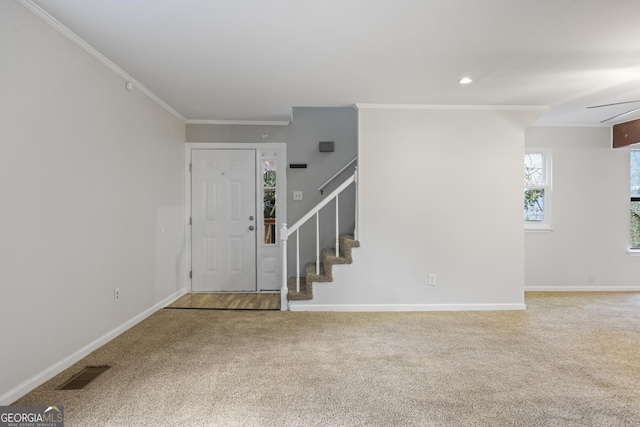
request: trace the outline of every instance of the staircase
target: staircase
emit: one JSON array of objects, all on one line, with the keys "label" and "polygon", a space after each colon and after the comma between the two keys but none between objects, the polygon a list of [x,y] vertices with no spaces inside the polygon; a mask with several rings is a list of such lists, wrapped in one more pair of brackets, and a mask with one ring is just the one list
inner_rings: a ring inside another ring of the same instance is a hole
[{"label": "staircase", "polygon": [[[289,310],[289,301],[311,300],[313,296],[313,283],[333,282],[333,266],[337,264],[352,264],[352,248],[361,246],[357,239],[358,233],[358,202],[357,179],[357,166],[355,172],[330,194],[292,226],[287,229],[287,224],[283,224],[280,234],[282,267],[281,310]],[[339,234],[339,195],[352,184],[356,186],[355,197],[355,227],[354,234]],[[315,216],[316,230],[315,236],[316,246],[316,261],[305,264],[304,275],[300,273],[300,227]],[[319,244],[320,238],[319,212],[335,199],[335,246],[321,250]],[[295,234],[296,266],[296,276],[287,279],[288,240]]]},{"label": "staircase", "polygon": [[312,262],[307,263],[305,267],[305,277],[300,277],[299,292],[296,285],[297,278],[295,276],[288,278],[287,285],[288,290],[287,295],[289,301],[310,300],[313,298],[313,283],[333,282],[333,265],[342,264],[352,264],[352,248],[361,246],[359,241],[355,240],[353,235],[347,234],[341,234],[339,237],[339,256],[336,256],[335,248],[326,248],[322,250],[319,274],[316,274],[316,264]]}]

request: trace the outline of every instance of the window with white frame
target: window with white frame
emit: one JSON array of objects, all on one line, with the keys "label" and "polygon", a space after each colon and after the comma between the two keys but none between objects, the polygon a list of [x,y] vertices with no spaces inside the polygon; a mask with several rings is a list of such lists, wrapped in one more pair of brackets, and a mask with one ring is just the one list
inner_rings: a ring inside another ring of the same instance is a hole
[{"label": "window with white frame", "polygon": [[533,229],[550,230],[551,200],[551,152],[547,149],[538,149],[532,148],[526,150],[524,156],[524,213],[525,229]]},{"label": "window with white frame", "polygon": [[630,153],[630,232],[631,249],[640,249],[640,150],[631,150]]}]

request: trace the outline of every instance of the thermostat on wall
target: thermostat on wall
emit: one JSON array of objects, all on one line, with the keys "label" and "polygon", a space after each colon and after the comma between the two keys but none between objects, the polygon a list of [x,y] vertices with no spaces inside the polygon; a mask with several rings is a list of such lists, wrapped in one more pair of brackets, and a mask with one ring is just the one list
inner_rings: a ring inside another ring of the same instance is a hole
[{"label": "thermostat on wall", "polygon": [[334,150],[334,141],[322,141],[320,142],[319,143],[319,151],[322,152],[333,152]]}]

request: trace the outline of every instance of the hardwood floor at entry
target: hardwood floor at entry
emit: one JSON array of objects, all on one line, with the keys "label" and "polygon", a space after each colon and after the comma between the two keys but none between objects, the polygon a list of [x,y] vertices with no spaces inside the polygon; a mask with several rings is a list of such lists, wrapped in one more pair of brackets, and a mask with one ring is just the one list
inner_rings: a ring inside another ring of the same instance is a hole
[{"label": "hardwood floor at entry", "polygon": [[280,310],[280,292],[242,293],[238,292],[228,293],[222,293],[215,292],[211,293],[187,293],[166,308],[203,309],[258,310]]}]

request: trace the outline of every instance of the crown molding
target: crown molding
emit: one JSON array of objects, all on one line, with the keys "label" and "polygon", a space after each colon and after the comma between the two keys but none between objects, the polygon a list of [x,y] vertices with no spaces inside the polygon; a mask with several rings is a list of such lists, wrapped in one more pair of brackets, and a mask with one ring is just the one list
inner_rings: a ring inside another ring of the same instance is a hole
[{"label": "crown molding", "polygon": [[539,123],[541,124],[535,123],[529,127],[564,127],[585,128],[611,128],[614,126],[609,124],[593,123],[564,123],[559,123]]},{"label": "crown molding", "polygon": [[225,125],[240,125],[273,126],[288,126],[290,123],[290,121],[262,121],[240,120],[190,120],[186,120],[186,124],[202,124]]},{"label": "crown molding", "polygon": [[465,110],[504,111],[514,110],[517,111],[531,110],[538,111],[549,111],[549,106],[534,105],[530,106],[518,105],[439,105],[417,104],[378,104],[356,103],[355,106],[356,109],[391,109],[414,110]]},{"label": "crown molding", "polygon": [[15,0],[21,5],[36,16],[53,28],[116,74],[128,81],[131,81],[137,89],[179,119],[186,122],[185,116],[183,116],[136,80],[69,29],[43,9],[31,0]]}]

